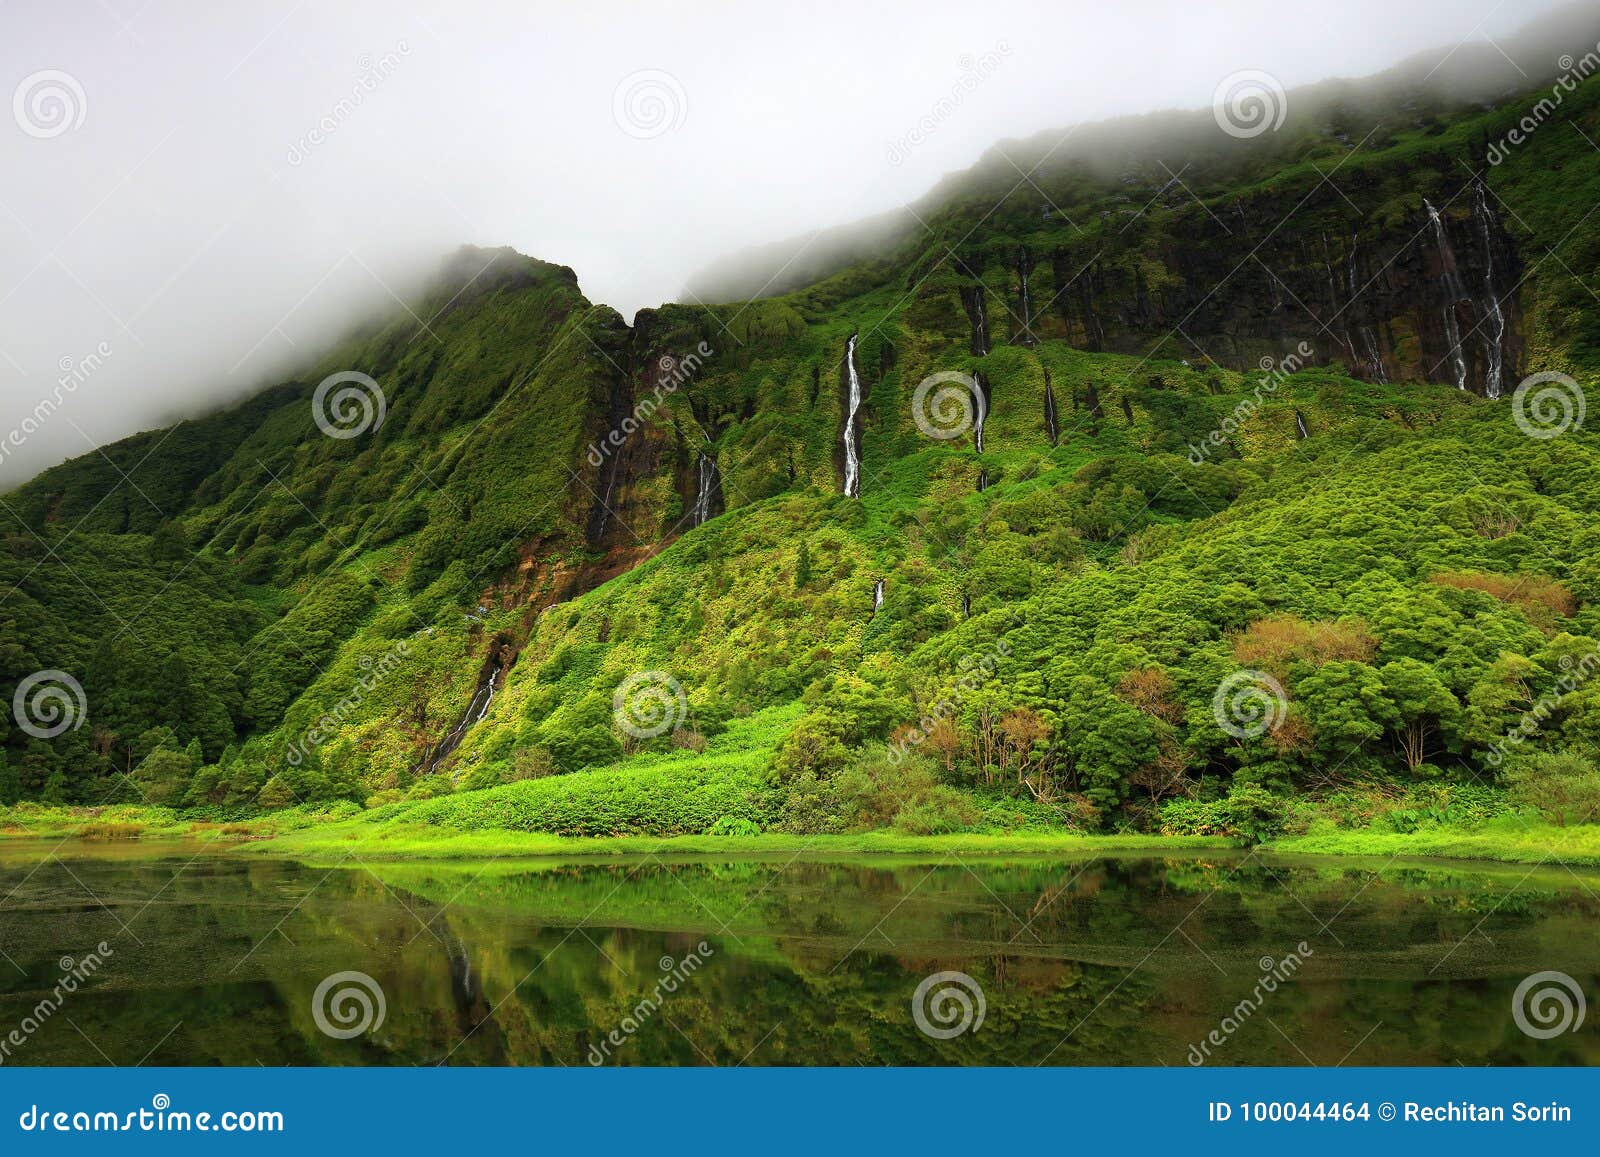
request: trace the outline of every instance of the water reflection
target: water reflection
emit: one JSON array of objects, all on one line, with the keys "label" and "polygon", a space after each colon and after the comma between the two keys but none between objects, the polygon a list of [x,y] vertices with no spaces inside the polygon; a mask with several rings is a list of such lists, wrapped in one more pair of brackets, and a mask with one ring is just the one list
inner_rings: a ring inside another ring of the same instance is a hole
[{"label": "water reflection", "polygon": [[[9,847],[0,869],[0,1031],[33,1020],[5,1064],[590,1064],[1119,1064],[1190,1064],[1196,1047],[1214,1064],[1583,1064],[1600,1062],[1600,1037],[1593,1023],[1545,1041],[1521,1033],[1512,1018],[1511,993],[1530,972],[1560,970],[1600,1001],[1596,882],[1564,872],[1473,865],[1438,869],[1343,861],[1291,861],[1244,854],[1062,861],[680,862],[650,858],[602,863],[301,864],[234,854],[96,854]],[[362,972],[382,991],[383,1022],[345,1041],[322,1031],[311,995],[328,975]],[[917,1025],[912,996],[927,976],[964,973],[984,1010],[981,1027],[939,1039]],[[61,957],[79,958],[102,940],[113,953],[81,989],[37,1016],[59,978]]]}]

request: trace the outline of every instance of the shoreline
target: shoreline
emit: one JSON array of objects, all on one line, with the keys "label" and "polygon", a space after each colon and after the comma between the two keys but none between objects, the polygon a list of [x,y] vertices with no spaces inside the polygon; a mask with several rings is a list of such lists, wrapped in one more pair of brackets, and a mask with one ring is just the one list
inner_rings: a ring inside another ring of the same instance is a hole
[{"label": "shoreline", "polygon": [[[775,859],[921,858],[922,862],[1015,856],[1081,858],[1113,854],[1150,855],[1248,852],[1251,846],[1223,837],[1120,833],[1037,832],[1010,834],[907,835],[891,832],[813,835],[564,837],[503,828],[464,832],[423,825],[374,826],[355,819],[278,831],[246,831],[247,825],[167,824],[105,838],[86,825],[0,831],[0,853],[25,851],[30,844],[91,848],[108,855],[138,859],[141,849],[176,844],[228,854],[336,862],[354,857],[376,861],[455,861],[496,859],[573,860],[646,856],[689,858],[706,856]],[[1469,830],[1440,827],[1406,834],[1368,830],[1333,830],[1276,839],[1253,846],[1258,853],[1303,858],[1473,862],[1589,869],[1600,868],[1600,824],[1581,827]]]}]

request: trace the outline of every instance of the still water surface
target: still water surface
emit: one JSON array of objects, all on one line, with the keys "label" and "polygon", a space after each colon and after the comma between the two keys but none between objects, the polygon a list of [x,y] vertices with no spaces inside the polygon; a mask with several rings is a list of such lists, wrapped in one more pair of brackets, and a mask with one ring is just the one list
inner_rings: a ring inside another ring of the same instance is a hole
[{"label": "still water surface", "polygon": [[[344,863],[320,866],[198,849],[9,843],[0,852],[0,1036],[24,1026],[3,1063],[60,1065],[583,1064],[1191,1064],[1600,1064],[1600,1008],[1580,1027],[1543,1040],[1524,1034],[1513,1016],[1513,992],[1532,972],[1562,971],[1600,1006],[1600,878],[1548,868],[1269,858],[1242,854],[1061,860],[815,861],[633,859],[603,862]],[[365,1015],[357,1002],[317,1006],[318,984],[340,972],[365,973],[382,992],[383,1022],[344,1040],[327,1034]],[[103,941],[110,951],[89,981],[38,1017],[68,958],[79,963]],[[926,1023],[938,1032],[973,1021],[956,1036],[930,1037],[915,1017],[917,987],[935,973],[962,973],[925,989]]]}]

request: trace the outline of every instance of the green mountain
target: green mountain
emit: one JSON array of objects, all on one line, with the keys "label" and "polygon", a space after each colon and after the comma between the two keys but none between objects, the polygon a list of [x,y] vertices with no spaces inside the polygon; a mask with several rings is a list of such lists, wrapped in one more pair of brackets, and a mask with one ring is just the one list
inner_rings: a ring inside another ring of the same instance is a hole
[{"label": "green mountain", "polygon": [[1551,809],[1593,786],[1600,713],[1586,679],[1600,661],[1600,442],[1582,427],[1583,388],[1600,368],[1600,86],[1600,18],[1571,11],[1494,52],[1266,97],[1268,125],[1226,131],[1212,112],[1159,114],[1004,145],[897,218],[833,236],[812,259],[785,245],[710,269],[693,286],[775,296],[640,311],[632,324],[583,296],[575,273],[505,250],[462,250],[411,308],[353,334],[298,376],[229,409],[125,440],[50,470],[8,496],[0,575],[0,686],[15,708],[1,723],[0,798],[245,810],[336,798],[401,808],[430,822],[591,834],[897,827],[925,831],[1035,824],[1232,832],[1280,822],[1284,801],[1367,788],[1467,803],[1501,779]]}]

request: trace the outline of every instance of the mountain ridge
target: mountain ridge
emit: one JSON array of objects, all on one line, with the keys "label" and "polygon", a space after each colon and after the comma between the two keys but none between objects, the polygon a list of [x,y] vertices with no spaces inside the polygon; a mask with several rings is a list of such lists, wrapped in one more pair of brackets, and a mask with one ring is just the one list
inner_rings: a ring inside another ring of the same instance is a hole
[{"label": "mountain ridge", "polygon": [[[77,683],[85,725],[43,737],[7,719],[0,798],[246,809],[339,798],[376,806],[535,779],[540,823],[561,823],[559,799],[626,790],[594,768],[656,765],[684,799],[640,796],[615,830],[671,834],[738,822],[803,831],[892,824],[946,830],[994,820],[1159,827],[1174,803],[1219,808],[1242,792],[1306,790],[1338,772],[1427,784],[1457,767],[1488,776],[1491,743],[1594,637],[1596,450],[1580,426],[1529,438],[1505,394],[1529,370],[1591,376],[1600,332],[1577,274],[1600,258],[1580,193],[1600,190],[1600,157],[1577,138],[1600,119],[1600,97],[1586,85],[1501,165],[1476,164],[1538,96],[1446,116],[1408,109],[1359,140],[1330,120],[1254,149],[1204,120],[1226,155],[1191,173],[1056,166],[991,202],[978,169],[916,238],[773,299],[640,310],[631,323],[583,296],[574,271],[505,250],[461,249],[417,306],[361,329],[290,380],[228,409],[56,466],[5,497],[11,523],[0,557],[0,689],[52,672]],[[1240,738],[1213,698],[1237,669],[1265,676],[1278,727]],[[1590,713],[1578,695],[1548,746],[1589,735]],[[744,756],[700,754],[729,733],[748,738]]]}]

